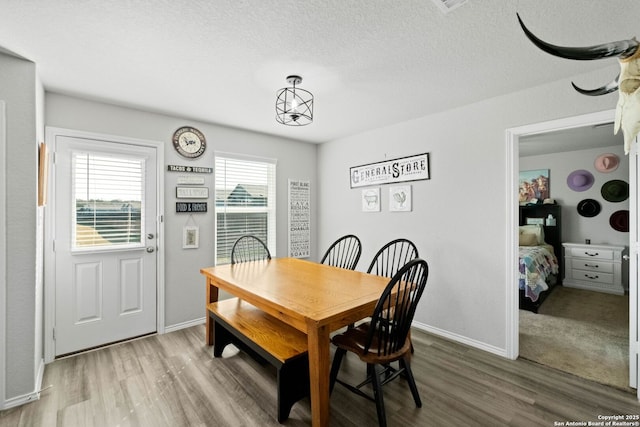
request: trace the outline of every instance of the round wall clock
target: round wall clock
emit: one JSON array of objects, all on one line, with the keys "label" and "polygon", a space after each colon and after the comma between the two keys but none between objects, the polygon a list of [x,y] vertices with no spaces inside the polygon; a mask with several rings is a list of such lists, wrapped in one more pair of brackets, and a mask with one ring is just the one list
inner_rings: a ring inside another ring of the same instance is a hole
[{"label": "round wall clock", "polygon": [[200,157],[205,152],[206,146],[206,140],[203,134],[196,128],[184,126],[176,130],[173,135],[173,145],[177,152],[184,157],[194,159]]}]

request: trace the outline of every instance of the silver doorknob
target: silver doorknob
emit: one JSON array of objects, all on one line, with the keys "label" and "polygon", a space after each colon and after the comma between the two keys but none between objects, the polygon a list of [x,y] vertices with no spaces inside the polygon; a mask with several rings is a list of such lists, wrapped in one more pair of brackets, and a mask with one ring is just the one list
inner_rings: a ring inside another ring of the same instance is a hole
[{"label": "silver doorknob", "polygon": [[150,246],[146,248],[146,252],[149,253],[153,253],[155,250],[155,248],[151,246]]},{"label": "silver doorknob", "polygon": [[625,260],[630,260],[630,256],[628,255],[624,255],[621,257]]}]

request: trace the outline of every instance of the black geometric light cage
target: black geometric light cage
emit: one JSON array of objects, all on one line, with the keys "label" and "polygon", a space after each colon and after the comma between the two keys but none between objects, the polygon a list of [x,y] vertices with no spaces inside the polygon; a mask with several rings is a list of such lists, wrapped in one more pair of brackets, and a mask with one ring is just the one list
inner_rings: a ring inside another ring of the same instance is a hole
[{"label": "black geometric light cage", "polygon": [[291,75],[285,80],[293,86],[280,89],[277,94],[276,107],[276,119],[279,123],[290,126],[302,126],[310,124],[313,120],[313,95],[308,91],[295,87],[302,82],[301,76]]}]

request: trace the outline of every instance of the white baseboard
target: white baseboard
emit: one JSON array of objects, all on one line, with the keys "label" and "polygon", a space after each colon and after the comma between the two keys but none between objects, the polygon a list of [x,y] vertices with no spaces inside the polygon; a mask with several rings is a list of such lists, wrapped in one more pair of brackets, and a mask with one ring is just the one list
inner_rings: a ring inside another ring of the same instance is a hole
[{"label": "white baseboard", "polygon": [[456,334],[418,322],[413,321],[412,326],[417,329],[422,330],[447,339],[467,345],[502,357],[509,358],[507,354],[506,349],[492,346],[482,342],[470,339],[464,336]]},{"label": "white baseboard", "polygon": [[202,318],[197,319],[172,325],[170,326],[165,326],[164,333],[167,333],[194,326],[199,325],[205,323],[206,319],[206,317],[202,317]]}]

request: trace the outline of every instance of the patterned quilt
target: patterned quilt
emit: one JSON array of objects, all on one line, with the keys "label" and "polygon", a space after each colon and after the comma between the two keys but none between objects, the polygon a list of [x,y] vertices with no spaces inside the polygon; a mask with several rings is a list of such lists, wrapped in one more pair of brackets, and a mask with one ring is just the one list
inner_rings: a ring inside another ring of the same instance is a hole
[{"label": "patterned quilt", "polygon": [[559,274],[558,261],[552,250],[547,246],[519,246],[519,288],[525,290],[525,296],[529,298],[534,302],[538,300],[540,293],[548,289],[547,278],[552,274]]}]

